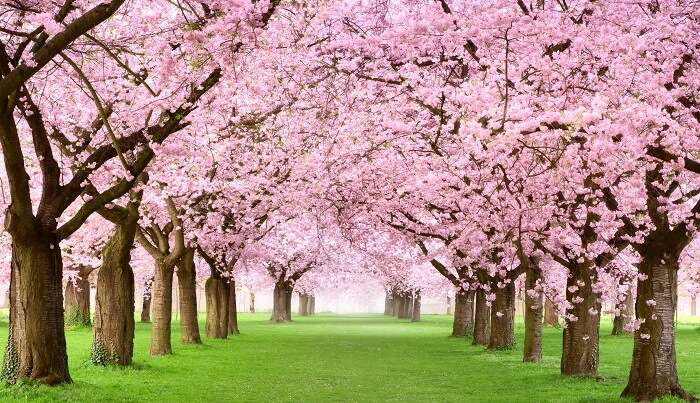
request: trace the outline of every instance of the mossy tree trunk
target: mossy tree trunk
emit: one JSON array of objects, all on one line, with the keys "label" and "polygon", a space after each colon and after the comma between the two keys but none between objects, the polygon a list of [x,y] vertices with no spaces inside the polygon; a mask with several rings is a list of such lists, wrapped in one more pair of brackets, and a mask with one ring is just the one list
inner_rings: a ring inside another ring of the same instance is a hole
[{"label": "mossy tree trunk", "polygon": [[90,288],[89,275],[95,269],[88,267],[82,266],[75,270],[75,275],[66,284],[64,297],[65,309],[64,307],[65,322],[67,326],[91,326],[90,295]]},{"label": "mossy tree trunk", "polygon": [[201,339],[198,321],[198,313],[196,293],[196,273],[194,261],[194,254],[195,252],[193,248],[187,248],[182,258],[177,264],[177,271],[179,295],[180,325],[182,342],[188,344],[201,344]]},{"label": "mossy tree trunk", "polygon": [[102,251],[102,264],[97,274],[97,289],[95,301],[95,317],[93,329],[93,342],[91,354],[91,359],[94,364],[101,365],[109,364],[126,366],[131,364],[133,356],[135,293],[134,275],[130,262],[137,224],[139,217],[138,208],[140,201],[140,194],[137,199],[133,199],[112,222],[116,225],[114,232]]}]

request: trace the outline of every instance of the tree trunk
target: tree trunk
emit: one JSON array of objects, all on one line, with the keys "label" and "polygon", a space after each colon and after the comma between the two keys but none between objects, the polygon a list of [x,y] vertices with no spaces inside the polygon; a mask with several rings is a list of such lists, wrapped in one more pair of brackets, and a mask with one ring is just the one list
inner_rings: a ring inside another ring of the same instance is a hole
[{"label": "tree trunk", "polygon": [[162,261],[162,259],[156,259],[155,270],[151,293],[153,317],[152,333],[150,347],[150,354],[155,356],[160,355],[172,354],[171,339],[172,299],[172,287],[173,283],[174,267],[167,267]]},{"label": "tree trunk", "polygon": [[523,358],[523,362],[532,362],[539,363],[542,358],[542,328],[544,304],[543,292],[535,290],[537,281],[540,277],[538,269],[529,267],[527,268],[525,282],[525,310],[524,314],[525,330]]},{"label": "tree trunk", "polygon": [[207,280],[205,286],[207,316],[206,319],[206,333],[207,337],[215,339],[226,339],[228,334],[229,306],[229,285],[218,270],[212,269],[211,275]]},{"label": "tree trunk", "polygon": [[450,296],[448,295],[446,298],[446,302],[447,306],[446,311],[446,315],[450,315],[454,313],[453,310],[452,304],[452,300]]},{"label": "tree trunk", "polygon": [[309,297],[309,315],[315,315],[316,311],[315,310],[315,295],[311,294]]},{"label": "tree trunk", "polygon": [[515,286],[513,281],[508,282],[502,289],[495,284],[498,281],[493,281],[494,285],[492,289],[496,297],[492,304],[490,315],[491,317],[491,328],[488,349],[493,350],[512,349],[515,345],[514,328],[515,306]]},{"label": "tree trunk", "polygon": [[544,309],[544,325],[554,327],[559,329],[559,320],[557,312],[555,307],[553,303],[547,298],[545,298]]},{"label": "tree trunk", "polygon": [[398,317],[400,305],[400,296],[396,291],[392,291],[392,316],[394,316]]},{"label": "tree trunk", "polygon": [[235,281],[232,277],[229,283],[229,287],[228,324],[228,333],[232,335],[237,335],[241,333],[238,326],[237,315],[236,286]]},{"label": "tree trunk", "polygon": [[308,316],[309,314],[309,297],[308,295],[304,293],[300,293],[299,296],[299,315],[302,316]]},{"label": "tree trunk", "polygon": [[474,327],[474,333],[473,344],[478,345],[483,345],[485,346],[489,344],[490,327],[489,308],[486,302],[485,293],[480,287],[475,293],[475,304]]},{"label": "tree trunk", "polygon": [[142,300],[141,321],[143,323],[150,323],[151,319],[150,318],[151,304],[152,296],[152,292],[153,276],[152,278],[147,279],[144,285]]},{"label": "tree trunk", "polygon": [[624,304],[620,310],[619,314],[615,316],[613,320],[613,324],[612,335],[629,335],[632,333],[630,331],[626,330],[634,319],[634,299],[632,295],[632,290],[631,288],[626,292]]},{"label": "tree trunk", "polygon": [[563,348],[561,360],[561,375],[586,376],[596,376],[599,358],[599,330],[601,303],[598,296],[592,289],[592,283],[595,279],[595,274],[590,265],[584,263],[573,266],[567,279],[567,286],[566,297],[571,306],[566,312],[563,336]]},{"label": "tree trunk", "polygon": [[[93,328],[93,342],[91,354],[91,361],[97,365],[104,365],[109,364],[126,366],[131,364],[133,356],[135,293],[134,275],[130,263],[131,255],[138,218],[138,206],[129,205],[129,215],[121,222],[115,224],[115,232],[102,250],[102,264],[98,272],[95,305],[95,322]],[[150,303],[145,311],[149,312]]]},{"label": "tree trunk", "polygon": [[463,337],[473,335],[474,330],[473,315],[473,305],[474,291],[466,291],[458,290],[455,294],[455,304],[452,335],[454,337]]},{"label": "tree trunk", "polygon": [[54,235],[43,233],[29,240],[13,240],[11,262],[9,331],[1,377],[5,382],[12,383],[27,379],[50,385],[71,382],[67,362],[62,291],[62,262],[60,248]]},{"label": "tree trunk", "polygon": [[393,302],[391,297],[391,293],[387,291],[385,297],[385,304],[384,315],[388,316],[392,315],[392,306]]},{"label": "tree trunk", "polygon": [[273,310],[271,320],[276,323],[281,323],[291,321],[291,315],[289,314],[289,310],[287,306],[289,300],[288,296],[292,294],[292,287],[287,281],[278,281],[275,286],[273,293]]},{"label": "tree trunk", "polygon": [[679,383],[676,365],[674,317],[677,301],[677,278],[678,262],[680,251],[674,253],[660,245],[649,247],[643,255],[638,267],[639,273],[648,276],[645,280],[638,280],[635,306],[637,319],[644,319],[634,336],[633,356],[628,384],[621,395],[639,401],[651,401],[669,395],[692,401],[697,400],[681,387]]},{"label": "tree trunk", "polygon": [[65,290],[65,322],[67,326],[91,326],[90,311],[90,284],[88,277],[92,270],[85,268],[79,268],[76,272],[75,277],[67,282]]},{"label": "tree trunk", "polygon": [[416,290],[414,294],[413,302],[413,306],[411,320],[413,322],[418,322],[420,321],[421,311],[421,294],[420,290]]},{"label": "tree trunk", "polygon": [[690,308],[691,312],[691,316],[697,316],[696,312],[697,306],[696,295],[692,295],[691,298],[691,306]]},{"label": "tree trunk", "polygon": [[250,301],[249,312],[251,313],[255,313],[255,295],[252,291],[249,295]]},{"label": "tree trunk", "polygon": [[188,247],[177,266],[178,268],[177,272],[179,295],[180,321],[181,335],[182,342],[188,344],[201,344],[201,339],[198,322],[198,314],[196,294],[196,273],[194,261],[194,249]]}]

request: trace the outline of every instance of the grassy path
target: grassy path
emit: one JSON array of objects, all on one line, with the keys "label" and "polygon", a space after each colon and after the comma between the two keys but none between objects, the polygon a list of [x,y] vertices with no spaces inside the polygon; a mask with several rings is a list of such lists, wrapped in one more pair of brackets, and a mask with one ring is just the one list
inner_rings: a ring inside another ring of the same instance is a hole
[{"label": "grassy path", "polygon": [[[70,330],[67,335],[71,371],[75,384],[56,388],[19,386],[0,388],[0,401],[151,402],[315,402],[319,401],[350,402],[614,402],[625,385],[631,351],[631,338],[607,336],[610,327],[602,329],[600,371],[605,380],[562,379],[558,374],[561,334],[557,329],[545,329],[544,361],[541,365],[521,364],[520,350],[492,353],[471,345],[463,339],[449,338],[451,317],[424,315],[421,323],[410,323],[377,315],[296,317],[292,324],[274,325],[267,321],[269,314],[241,314],[240,324],[243,334],[225,341],[207,340],[200,346],[182,346],[176,323],[173,337],[175,354],[171,357],[153,358],[147,355],[150,326],[137,324],[134,369],[94,368],[89,362],[91,329]],[[694,326],[681,326],[678,337],[679,371],[682,383],[690,391],[700,395],[700,332]],[[7,340],[6,323],[0,330],[0,340]],[[517,338],[521,341],[523,328],[519,324]]]}]

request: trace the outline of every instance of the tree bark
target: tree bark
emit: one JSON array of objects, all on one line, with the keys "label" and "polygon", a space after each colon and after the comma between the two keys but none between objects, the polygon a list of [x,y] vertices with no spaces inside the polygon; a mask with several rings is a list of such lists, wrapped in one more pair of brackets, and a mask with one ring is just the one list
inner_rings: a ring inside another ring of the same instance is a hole
[{"label": "tree bark", "polygon": [[400,296],[398,292],[394,291],[392,291],[392,316],[394,316],[398,317],[400,309]]},{"label": "tree bark", "polygon": [[91,326],[90,311],[90,284],[88,277],[92,270],[86,267],[82,267],[77,270],[74,278],[67,282],[65,290],[65,322],[67,326]]},{"label": "tree bark", "polygon": [[386,291],[385,299],[385,303],[384,314],[388,316],[392,315],[392,307],[393,303],[390,292]]},{"label": "tree bark", "polygon": [[236,287],[235,281],[232,277],[229,282],[229,286],[228,325],[228,333],[232,335],[237,335],[241,333],[238,326],[237,315]]},{"label": "tree bark", "polygon": [[698,400],[683,389],[679,382],[676,365],[674,317],[677,301],[677,274],[680,251],[674,251],[670,245],[663,245],[663,241],[659,240],[647,248],[638,266],[639,273],[648,277],[644,280],[638,279],[635,308],[637,319],[645,319],[634,333],[634,343],[633,356],[628,383],[621,396],[640,401],[652,401],[668,395],[691,401]]},{"label": "tree bark", "polygon": [[130,261],[138,217],[138,205],[130,204],[128,214],[124,220],[115,224],[115,232],[102,250],[102,264],[98,272],[95,305],[95,322],[93,328],[93,342],[91,354],[91,361],[97,365],[104,365],[109,364],[126,366],[131,364],[133,355],[135,296],[134,276]]},{"label": "tree bark", "polygon": [[544,325],[554,327],[559,329],[559,320],[557,312],[555,307],[553,303],[547,298],[545,298],[544,307]]},{"label": "tree bark", "polygon": [[151,319],[150,318],[152,292],[153,276],[152,278],[147,279],[144,285],[144,288],[142,300],[141,321],[143,323],[150,323]]},{"label": "tree bark", "polygon": [[634,298],[632,294],[632,289],[630,288],[627,292],[625,296],[625,300],[623,305],[618,315],[614,316],[613,323],[612,335],[629,335],[632,333],[630,331],[626,330],[634,319]]},{"label": "tree bark", "polygon": [[309,297],[308,295],[304,293],[300,293],[299,296],[299,315],[302,316],[308,316],[309,314]]},{"label": "tree bark", "polygon": [[474,291],[466,291],[458,290],[455,294],[455,304],[452,335],[454,337],[463,337],[473,335],[474,329],[473,315],[474,295]]},{"label": "tree bark", "polygon": [[451,315],[455,312],[453,312],[452,301],[451,297],[448,295],[446,298],[446,302],[447,306],[446,311],[446,315]]},{"label": "tree bark", "polygon": [[181,336],[182,342],[188,344],[201,344],[201,339],[198,322],[198,314],[196,294],[196,273],[194,261],[195,250],[191,248],[187,248],[182,258],[177,265],[177,271],[179,295],[180,320]]},{"label": "tree bark", "polygon": [[249,295],[250,301],[249,312],[251,313],[255,313],[255,294],[252,292],[251,291]]},{"label": "tree bark", "polygon": [[525,310],[524,315],[525,329],[523,359],[524,362],[530,362],[539,363],[542,358],[542,330],[544,303],[543,292],[534,290],[540,277],[538,268],[529,267],[526,271],[525,286]]},{"label": "tree bark", "polygon": [[288,309],[288,305],[293,288],[287,281],[278,281],[275,285],[273,293],[273,310],[271,320],[276,323],[281,323],[291,321],[290,309]]},{"label": "tree bark", "polygon": [[588,263],[582,263],[571,267],[567,282],[566,297],[571,306],[566,313],[563,335],[563,348],[561,360],[561,375],[582,376],[596,376],[599,358],[599,330],[601,303],[598,296],[592,289],[592,283],[595,279],[595,272]]},{"label": "tree bark", "polygon": [[421,311],[421,294],[420,290],[416,290],[414,293],[411,321],[414,322],[418,322],[420,321]]},{"label": "tree bark", "polygon": [[154,278],[151,291],[153,318],[152,333],[150,347],[150,354],[154,356],[172,354],[171,337],[172,299],[172,287],[173,283],[174,267],[165,265],[162,258],[156,258]]},{"label": "tree bark", "polygon": [[211,275],[207,280],[205,286],[207,316],[206,321],[206,333],[207,337],[215,339],[226,339],[228,334],[229,306],[229,285],[221,275],[220,270],[212,269]]},{"label": "tree bark", "polygon": [[475,293],[474,337],[473,342],[474,345],[483,345],[485,346],[489,344],[490,332],[490,319],[489,308],[486,302],[485,293],[480,287]]},{"label": "tree bark", "polygon": [[54,234],[42,234],[25,240],[13,239],[11,263],[9,331],[1,377],[5,382],[12,383],[27,379],[50,385],[71,382],[68,366],[64,330],[64,320],[62,286],[62,262],[60,248]]},{"label": "tree bark", "polygon": [[315,310],[315,295],[311,294],[309,297],[309,315],[315,315],[316,311]]},{"label": "tree bark", "polygon": [[503,288],[497,286],[493,280],[494,285],[492,289],[496,297],[492,304],[490,315],[491,317],[491,328],[488,346],[488,349],[493,350],[511,349],[515,346],[514,329],[515,305],[515,286],[513,281],[508,282]]},{"label": "tree bark", "polygon": [[690,308],[691,312],[691,316],[697,316],[696,312],[697,308],[697,306],[696,295],[692,295],[691,298],[691,306]]}]

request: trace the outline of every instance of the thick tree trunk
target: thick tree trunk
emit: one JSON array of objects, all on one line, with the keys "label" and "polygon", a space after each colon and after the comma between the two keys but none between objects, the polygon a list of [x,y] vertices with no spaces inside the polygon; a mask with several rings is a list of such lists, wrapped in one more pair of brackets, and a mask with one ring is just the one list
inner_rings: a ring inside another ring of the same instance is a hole
[{"label": "thick tree trunk", "polygon": [[214,269],[205,284],[205,291],[207,304],[206,333],[207,337],[215,339],[226,339],[228,334],[229,306],[229,283],[223,278],[218,270]]},{"label": "thick tree trunk", "polygon": [[174,268],[166,266],[161,259],[157,259],[151,293],[153,320],[150,348],[150,354],[155,356],[160,355],[172,354],[171,337],[172,299],[172,291]]},{"label": "thick tree trunk", "polygon": [[515,306],[515,286],[512,280],[502,288],[498,287],[495,280],[492,289],[496,297],[492,304],[490,315],[491,317],[491,328],[488,346],[488,349],[494,350],[511,349],[515,346],[514,328]]},{"label": "thick tree trunk", "polygon": [[115,232],[102,250],[102,264],[98,272],[95,305],[95,319],[93,329],[93,342],[91,354],[91,359],[94,364],[101,365],[109,364],[126,366],[131,364],[133,355],[135,296],[134,276],[130,261],[138,217],[138,207],[129,206],[131,210],[125,220],[115,225]]},{"label": "thick tree trunk", "polygon": [[596,376],[599,358],[599,330],[601,305],[599,301],[599,296],[591,288],[596,275],[590,265],[584,263],[572,267],[568,276],[566,297],[571,306],[567,311],[565,319],[565,327],[563,333],[563,348],[561,360],[561,371],[562,375],[583,376]]},{"label": "thick tree trunk", "polygon": [[315,295],[311,294],[309,297],[309,315],[315,315],[316,311],[315,310]]},{"label": "thick tree trunk", "polygon": [[421,311],[421,294],[420,290],[416,290],[414,293],[411,321],[416,322],[420,321]]},{"label": "thick tree trunk", "polygon": [[473,344],[478,345],[483,345],[485,346],[489,344],[490,332],[490,311],[488,307],[483,289],[479,288],[475,293],[475,303],[474,326],[474,333]]},{"label": "thick tree trunk", "polygon": [[50,385],[71,382],[67,362],[62,291],[62,264],[60,248],[54,235],[46,234],[28,241],[13,240],[11,261],[9,334],[1,376],[8,384],[27,379]]},{"label": "thick tree trunk", "polygon": [[144,289],[142,299],[141,322],[144,323],[150,323],[151,319],[150,318],[151,308],[152,292],[153,276],[152,278],[147,279],[144,285]]},{"label": "thick tree trunk", "polygon": [[635,332],[633,356],[628,384],[621,395],[639,401],[651,401],[669,395],[692,401],[697,400],[680,386],[676,365],[674,317],[677,301],[677,276],[679,252],[674,253],[663,250],[660,244],[653,249],[648,247],[638,267],[639,273],[647,276],[646,280],[637,280],[636,318],[645,320]]},{"label": "thick tree trunk", "polygon": [[542,358],[542,330],[544,303],[543,292],[535,290],[537,282],[540,277],[539,272],[536,268],[528,268],[526,272],[525,285],[525,310],[524,314],[525,330],[523,358],[523,362],[540,362]]},{"label": "thick tree trunk", "polygon": [[293,288],[287,281],[280,281],[275,284],[275,287],[273,293],[273,310],[271,320],[276,323],[281,323],[291,321],[291,316],[289,313],[288,304]]},{"label": "thick tree trunk", "polygon": [[466,291],[458,290],[455,294],[455,304],[452,335],[454,337],[463,337],[473,335],[474,328],[473,317],[473,305],[474,291]]},{"label": "thick tree trunk", "polygon": [[201,344],[201,339],[198,321],[198,314],[196,294],[196,273],[194,261],[194,249],[188,248],[180,261],[177,265],[177,271],[179,295],[180,325],[182,342],[188,344]]},{"label": "thick tree trunk", "polygon": [[544,307],[544,325],[559,328],[559,320],[557,312],[555,307],[553,303],[547,298],[545,298]]},{"label": "thick tree trunk", "polygon": [[452,302],[452,298],[448,295],[446,298],[446,304],[447,306],[446,311],[446,315],[451,315],[455,312],[453,312]]},{"label": "thick tree trunk", "polygon": [[300,293],[299,296],[299,311],[298,311],[300,316],[308,316],[309,314],[309,297],[308,295],[304,293]]},{"label": "thick tree trunk", "polygon": [[255,313],[255,295],[252,291],[249,295],[250,302],[249,311],[251,313]]},{"label": "thick tree trunk", "polygon": [[228,283],[229,288],[228,323],[228,333],[231,335],[236,335],[240,334],[237,317],[236,286],[235,281],[231,277],[229,284]]},{"label": "thick tree trunk", "polygon": [[65,322],[67,326],[91,326],[90,311],[90,284],[88,277],[92,270],[85,268],[81,268],[76,271],[75,277],[67,282],[65,290]]},{"label": "thick tree trunk", "polygon": [[392,291],[392,316],[394,316],[398,317],[400,309],[400,296],[397,291]]},{"label": "thick tree trunk", "polygon": [[630,324],[634,319],[634,298],[632,294],[632,289],[629,289],[626,294],[624,303],[620,310],[619,314],[615,316],[613,320],[613,324],[612,335],[629,335],[632,333],[627,330]]}]

